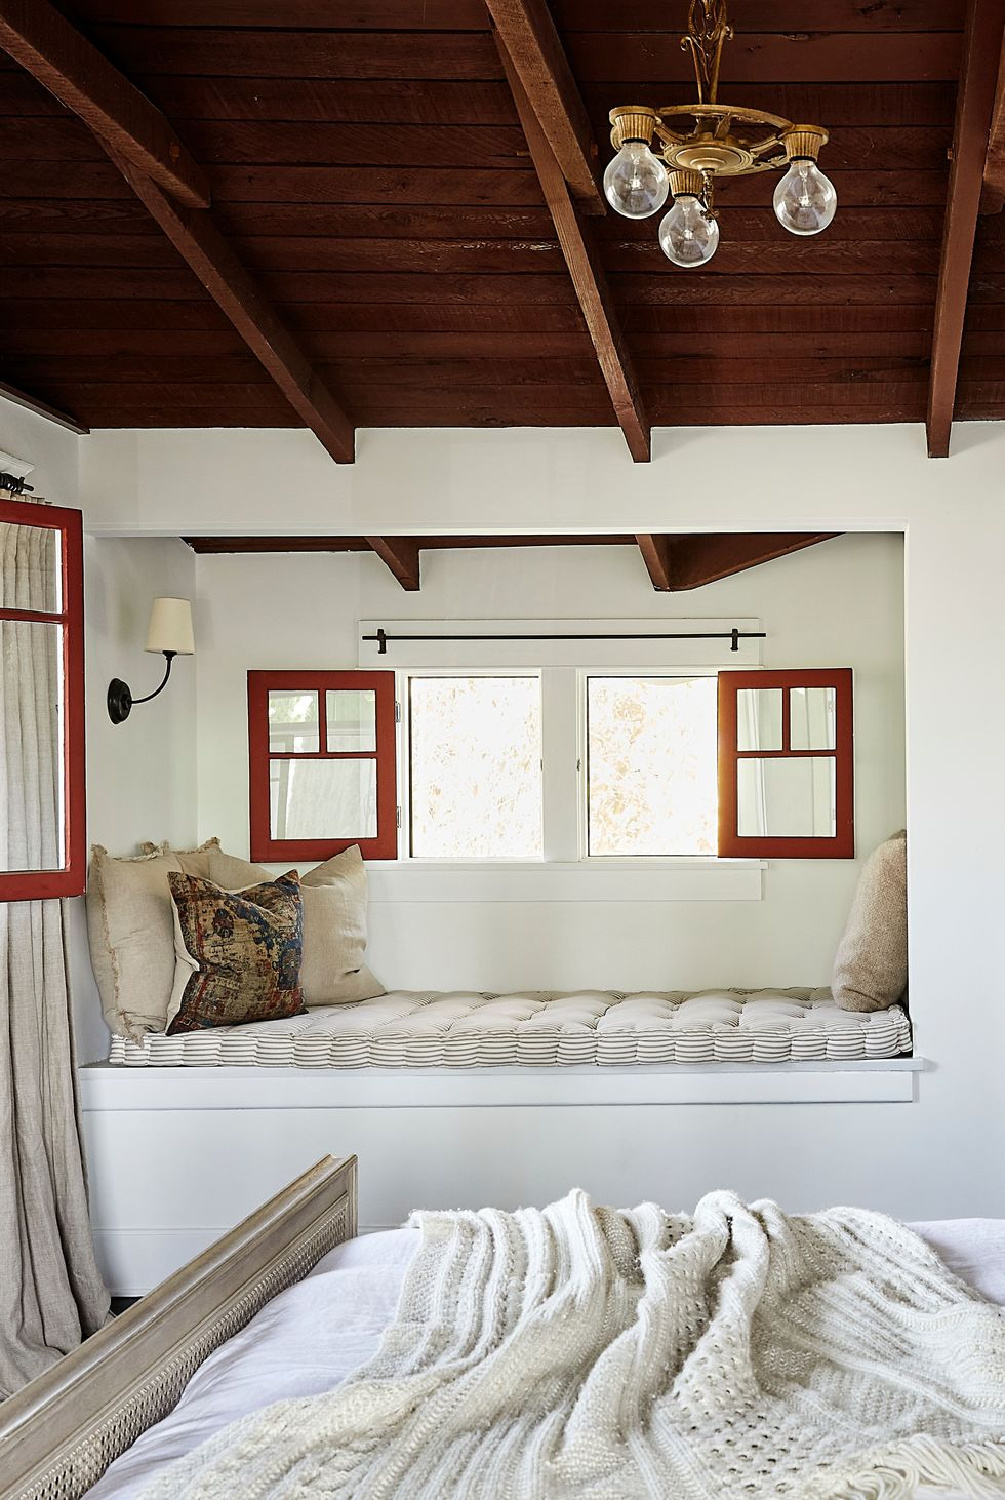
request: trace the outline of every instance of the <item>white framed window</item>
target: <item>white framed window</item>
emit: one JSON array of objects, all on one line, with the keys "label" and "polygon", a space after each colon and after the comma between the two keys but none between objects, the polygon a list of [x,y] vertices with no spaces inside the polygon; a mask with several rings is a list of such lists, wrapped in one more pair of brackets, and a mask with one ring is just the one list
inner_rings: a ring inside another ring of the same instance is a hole
[{"label": "white framed window", "polygon": [[579,672],[578,690],[582,736],[579,775],[583,837],[580,858],[627,858],[717,857],[718,825],[717,673],[665,673],[607,670]]},{"label": "white framed window", "polygon": [[538,860],[544,853],[541,673],[438,671],[399,674],[398,701],[402,705],[400,745],[401,785],[407,790],[401,825],[405,857],[427,860]]},{"label": "white framed window", "polygon": [[717,675],[715,669],[568,668],[412,669],[395,674],[400,709],[398,785],[403,789],[398,859],[409,861],[578,862],[716,859],[717,850]]}]

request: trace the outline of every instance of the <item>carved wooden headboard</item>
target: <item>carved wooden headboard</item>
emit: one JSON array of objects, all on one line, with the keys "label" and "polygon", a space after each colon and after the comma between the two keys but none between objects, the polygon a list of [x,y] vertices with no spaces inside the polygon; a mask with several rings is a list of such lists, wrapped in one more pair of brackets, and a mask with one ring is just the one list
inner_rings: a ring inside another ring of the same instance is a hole
[{"label": "carved wooden headboard", "polygon": [[141,1432],[163,1418],[175,1405],[194,1372],[213,1350],[242,1329],[262,1306],[309,1271],[325,1253],[357,1232],[357,1158],[336,1160],[329,1155],[60,1362],[0,1405],[0,1442],[5,1500],[79,1500]]}]

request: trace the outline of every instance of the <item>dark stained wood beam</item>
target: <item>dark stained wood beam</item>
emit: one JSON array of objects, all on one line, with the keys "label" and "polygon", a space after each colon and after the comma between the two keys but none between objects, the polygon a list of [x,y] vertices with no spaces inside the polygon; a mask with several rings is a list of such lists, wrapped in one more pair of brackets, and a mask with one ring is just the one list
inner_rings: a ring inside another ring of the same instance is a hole
[{"label": "dark stained wood beam", "polygon": [[75,417],[24,391],[5,382],[0,381],[0,395],[13,403],[79,435],[87,435],[90,431],[89,427],[79,422]]},{"label": "dark stained wood beam", "polygon": [[650,429],[627,349],[625,348],[606,280],[588,228],[572,202],[567,182],[534,110],[502,36],[497,32],[495,38],[539,180],[551,214],[577,299],[585,319],[618,421],[635,462],[647,462],[651,456]]},{"label": "dark stained wood beam", "polygon": [[275,382],[279,390],[337,463],[354,462],[354,425],[295,338],[217,228],[207,210],[189,209],[172,201],[152,179],[115,152],[108,152],[150,213]]},{"label": "dark stained wood beam", "polygon": [[671,538],[662,535],[638,534],[636,540],[654,590],[661,592],[669,592],[673,590],[671,562]]},{"label": "dark stained wood beam", "polygon": [[206,207],[211,199],[206,176],[179,140],[165,116],[108,61],[63,15],[44,0],[0,0],[0,44],[18,63],[87,124],[96,135],[181,202],[192,207]]},{"label": "dark stained wood beam", "polygon": [[[230,554],[367,552],[375,550],[367,538],[351,536],[305,536],[293,537],[249,536],[207,537],[182,538],[196,554],[209,555]],[[413,539],[418,550],[460,550],[506,548],[631,545],[635,540],[631,535],[525,535],[513,536],[499,535],[459,536],[445,535]]]},{"label": "dark stained wood beam", "polygon": [[705,585],[830,539],[840,534],[769,533],[759,534],[640,535],[636,538],[654,588],[662,592],[686,591]]},{"label": "dark stained wood beam", "polygon": [[386,565],[404,590],[409,591],[419,591],[420,586],[419,565],[419,544],[417,538],[391,538],[366,537],[365,541],[372,550]]},{"label": "dark stained wood beam", "polygon": [[576,85],[546,0],[486,0],[488,11],[508,57],[510,67],[518,78],[571,192],[585,212],[603,214],[607,209],[597,180],[598,150],[587,113]]},{"label": "dark stained wood beam", "polygon": [[977,219],[992,122],[1005,23],[1005,0],[969,0],[958,91],[954,140],[936,300],[926,427],[929,457],[948,458]]},{"label": "dark stained wood beam", "polygon": [[996,91],[983,174],[979,210],[980,214],[997,213],[1005,206],[1005,41],[1004,39],[999,61]]}]

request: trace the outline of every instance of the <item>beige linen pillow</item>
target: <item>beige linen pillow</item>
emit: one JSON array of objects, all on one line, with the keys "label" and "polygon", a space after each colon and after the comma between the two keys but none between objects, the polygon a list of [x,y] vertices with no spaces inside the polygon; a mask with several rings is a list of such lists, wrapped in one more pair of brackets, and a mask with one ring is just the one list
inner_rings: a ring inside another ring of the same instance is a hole
[{"label": "beige linen pillow", "polygon": [[870,1012],[886,1009],[900,999],[908,982],[907,837],[903,830],[886,840],[873,852],[862,869],[845,932],[836,954],[832,985],[835,1000],[843,1010]]},{"label": "beige linen pillow", "polygon": [[[367,935],[367,904],[368,894],[366,868],[357,844],[311,870],[300,879],[304,913],[304,942],[301,981],[305,1002],[309,1007],[354,1002],[386,993],[364,963]],[[209,879],[231,892],[274,877],[266,868],[234,857],[217,848],[209,852]]]},{"label": "beige linen pillow", "polygon": [[85,897],[91,962],[106,1021],[115,1034],[140,1042],[147,1031],[163,1030],[172,988],[175,963],[172,906],[167,876],[170,871],[181,872],[180,860],[171,852],[158,852],[135,858],[112,858],[103,846],[94,845]]},{"label": "beige linen pillow", "polygon": [[182,850],[172,849],[169,842],[155,843],[147,840],[139,845],[141,855],[170,853],[179,863],[184,873],[205,879],[209,877],[210,851],[214,849],[219,850],[219,839],[215,837],[204,842],[193,850]]}]

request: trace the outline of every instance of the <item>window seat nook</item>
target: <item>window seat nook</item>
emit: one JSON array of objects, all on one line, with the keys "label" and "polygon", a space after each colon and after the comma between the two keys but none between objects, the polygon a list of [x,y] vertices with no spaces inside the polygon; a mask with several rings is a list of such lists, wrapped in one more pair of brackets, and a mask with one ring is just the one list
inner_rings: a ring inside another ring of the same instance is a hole
[{"label": "window seat nook", "polygon": [[898,1004],[870,1015],[839,1009],[827,988],[776,990],[725,989],[697,992],[526,991],[505,995],[460,991],[445,993],[398,990],[354,1004],[317,1007],[294,1018],[173,1034],[147,1033],[142,1045],[114,1036],[108,1063],[125,1067],[464,1068],[498,1066],[543,1067],[840,1062],[896,1058],[912,1050],[909,1018]]}]

